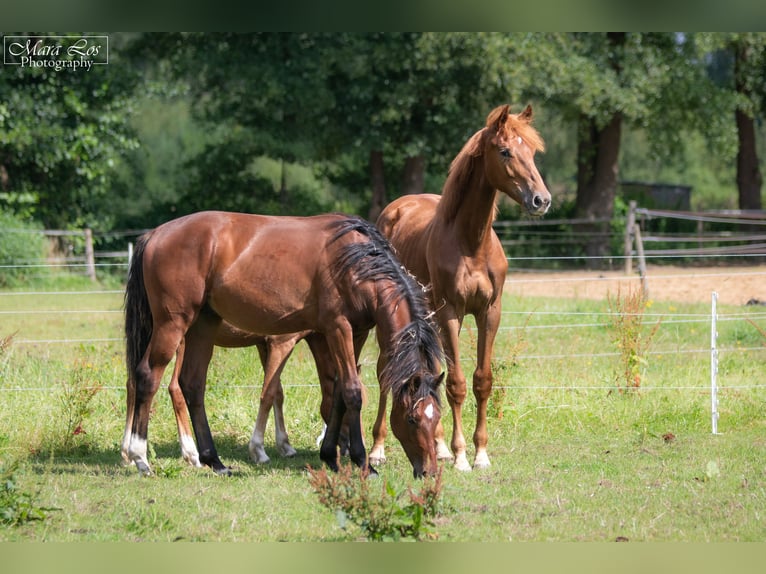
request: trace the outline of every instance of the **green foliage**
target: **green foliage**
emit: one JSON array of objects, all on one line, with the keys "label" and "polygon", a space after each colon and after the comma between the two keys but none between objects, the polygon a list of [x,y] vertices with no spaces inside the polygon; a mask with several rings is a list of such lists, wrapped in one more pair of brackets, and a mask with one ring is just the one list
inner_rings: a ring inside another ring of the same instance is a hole
[{"label": "green foliage", "polygon": [[111,54],[109,65],[94,66],[88,72],[56,71],[52,68],[33,68],[21,66],[5,66],[0,81],[0,169],[3,176],[0,197],[0,205],[32,214],[47,227],[56,228],[109,225],[109,213],[96,209],[96,204],[111,191],[110,183],[114,168],[121,154],[137,145],[127,128],[127,119],[131,112],[132,91],[136,80],[135,72],[121,64],[119,54]]},{"label": "green foliage", "polygon": [[58,509],[38,506],[34,495],[19,488],[17,477],[18,462],[5,467],[0,467],[0,524],[7,526],[18,526],[28,522],[45,520],[48,512]]},{"label": "green foliage", "polygon": [[410,488],[405,491],[398,491],[389,481],[383,480],[380,492],[373,488],[378,482],[349,464],[341,465],[337,473],[331,474],[324,468],[316,470],[309,467],[309,481],[321,504],[334,511],[341,528],[345,529],[347,520],[362,528],[366,539],[373,541],[395,541],[406,539],[436,538],[436,533],[431,530],[438,508],[438,502],[442,487],[441,472],[434,478],[425,478],[420,492],[416,493]]},{"label": "green foliage", "polygon": [[29,223],[10,213],[0,210],[0,287],[7,287],[29,280],[29,269],[22,266],[41,262],[45,259],[47,244],[45,238],[39,231],[39,224]]}]

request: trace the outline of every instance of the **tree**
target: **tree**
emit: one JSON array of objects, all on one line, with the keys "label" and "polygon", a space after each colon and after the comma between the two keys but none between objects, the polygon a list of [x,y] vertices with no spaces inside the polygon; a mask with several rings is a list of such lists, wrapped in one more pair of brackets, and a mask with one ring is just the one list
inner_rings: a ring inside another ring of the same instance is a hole
[{"label": "tree", "polygon": [[337,164],[368,172],[366,189],[372,188],[371,219],[386,202],[387,189],[393,187],[404,193],[420,193],[425,189],[429,164],[445,174],[447,165],[472,130],[478,129],[489,108],[507,97],[497,50],[499,34],[423,34],[419,33],[341,34],[306,34],[260,33],[256,34],[196,34],[146,35],[133,46],[138,53],[162,54],[172,62],[172,69],[190,85],[199,115],[212,124],[227,124],[239,133],[239,144],[249,137],[251,151],[292,162],[344,161]]},{"label": "tree", "polygon": [[576,34],[548,34],[539,36],[539,44],[550,56],[535,73],[549,80],[533,89],[565,113],[577,126],[577,179],[576,216],[594,222],[582,225],[580,230],[589,236],[585,249],[589,266],[599,266],[599,259],[609,253],[609,237],[596,222],[613,217],[619,174],[619,162],[622,131],[625,125],[651,132],[652,154],[677,154],[682,148],[684,130],[700,129],[710,133],[721,127],[721,121],[711,110],[721,105],[722,95],[707,76],[695,44],[683,36],[667,33],[580,33]]},{"label": "tree", "polygon": [[0,206],[41,221],[47,227],[62,228],[104,224],[110,217],[101,210],[101,201],[109,192],[115,165],[124,152],[138,146],[128,127],[133,87],[136,79],[131,72],[119,65],[119,56],[113,55],[109,65],[93,65],[90,70],[57,70],[49,67],[5,66],[0,77]]}]

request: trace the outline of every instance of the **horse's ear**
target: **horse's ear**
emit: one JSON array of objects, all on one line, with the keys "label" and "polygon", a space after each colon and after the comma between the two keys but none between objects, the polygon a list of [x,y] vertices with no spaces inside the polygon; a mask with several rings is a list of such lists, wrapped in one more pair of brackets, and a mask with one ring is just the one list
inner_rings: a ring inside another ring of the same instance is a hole
[{"label": "horse's ear", "polygon": [[524,110],[518,115],[519,119],[527,123],[531,123],[533,117],[533,113],[532,106],[528,104]]},{"label": "horse's ear", "polygon": [[437,379],[434,385],[434,388],[437,388],[442,384],[445,377],[445,372],[442,371],[442,372]]},{"label": "horse's ear", "polygon": [[498,131],[506,122],[510,113],[510,105],[506,104],[496,108],[489,113],[486,123],[486,127],[491,128],[495,131]]}]

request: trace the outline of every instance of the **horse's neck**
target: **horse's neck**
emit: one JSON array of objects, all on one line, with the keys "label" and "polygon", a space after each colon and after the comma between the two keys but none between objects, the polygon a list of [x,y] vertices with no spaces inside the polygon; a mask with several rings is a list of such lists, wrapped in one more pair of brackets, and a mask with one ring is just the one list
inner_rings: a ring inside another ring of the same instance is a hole
[{"label": "horse's neck", "polygon": [[441,224],[457,236],[462,246],[473,252],[478,251],[490,235],[495,215],[495,202],[497,191],[491,187],[479,165],[481,158],[476,158],[470,174],[460,179],[454,172],[449,175],[444,187],[437,214]]},{"label": "horse's neck", "polygon": [[388,348],[396,334],[411,322],[412,318],[409,305],[404,297],[397,294],[392,294],[386,287],[378,290],[377,299],[378,303],[374,312],[377,331],[377,335],[379,343],[382,348]]}]

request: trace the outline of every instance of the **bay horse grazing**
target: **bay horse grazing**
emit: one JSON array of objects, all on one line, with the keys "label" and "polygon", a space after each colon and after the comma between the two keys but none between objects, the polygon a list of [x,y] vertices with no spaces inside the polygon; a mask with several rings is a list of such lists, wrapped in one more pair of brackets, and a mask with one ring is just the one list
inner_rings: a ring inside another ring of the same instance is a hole
[{"label": "bay horse grazing", "polygon": [[[466,395],[466,379],[460,364],[458,339],[465,314],[474,314],[477,327],[477,365],[473,375],[473,390],[477,403],[477,418],[473,441],[476,449],[474,463],[477,468],[490,466],[487,450],[487,405],[492,386],[491,362],[494,342],[501,318],[501,298],[508,265],[502,246],[492,227],[496,210],[495,203],[498,190],[518,203],[531,215],[541,216],[549,209],[551,197],[534,162],[534,152],[544,150],[543,140],[531,124],[533,109],[529,106],[519,114],[512,114],[507,104],[490,111],[485,126],[470,138],[452,162],[441,196],[429,194],[404,196],[390,203],[379,216],[377,226],[390,241],[404,265],[423,285],[430,285],[430,298],[440,330],[448,366],[446,390],[454,421],[451,446],[456,468],[470,471],[463,432],[462,408]],[[375,442],[369,458],[374,461],[384,459],[383,440],[385,436],[385,396],[381,396],[378,417],[374,428]],[[451,458],[440,427],[439,458]]]},{"label": "bay horse grazing", "polygon": [[382,391],[392,393],[391,427],[401,443],[417,476],[437,472],[434,433],[440,419],[438,388],[443,377],[441,345],[419,286],[402,268],[384,237],[370,224],[350,216],[276,217],[220,212],[201,212],[171,221],[146,234],[137,242],[126,288],[126,356],[129,376],[135,388],[132,412],[126,413],[130,431],[127,455],[141,473],[151,473],[147,458],[149,409],[167,365],[183,343],[184,363],[194,356],[194,368],[181,368],[178,381],[190,414],[201,462],[219,473],[228,474],[215,449],[204,406],[206,375],[218,329],[224,321],[243,331],[262,336],[314,331],[323,335],[337,376],[327,430],[319,456],[333,471],[338,469],[338,444],[342,417],[347,415],[350,459],[360,467],[368,467],[360,420],[362,393],[356,360],[370,330],[376,326],[381,354],[378,373]]},{"label": "bay horse grazing", "polygon": [[[223,321],[214,336],[214,345],[227,348],[256,347],[264,370],[264,377],[258,414],[248,450],[252,461],[261,464],[271,461],[264,449],[264,436],[269,414],[273,408],[274,414],[276,447],[281,456],[291,457],[297,452],[290,444],[283,413],[284,394],[281,382],[281,373],[296,344],[302,340],[306,341],[314,358],[322,392],[321,413],[325,424],[329,420],[335,376],[335,368],[322,335],[309,331],[284,335],[262,336],[242,331]],[[194,357],[185,358],[183,341],[177,352],[175,365],[168,388],[174,412],[183,459],[192,466],[202,467],[194,440],[184,397],[178,382],[182,368],[194,371]],[[128,453],[131,431],[132,417],[128,416],[121,451],[125,464],[131,463]],[[135,380],[128,377],[128,413],[132,415],[135,402]]]}]

